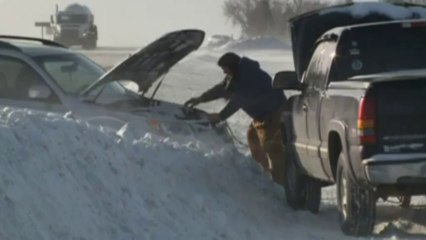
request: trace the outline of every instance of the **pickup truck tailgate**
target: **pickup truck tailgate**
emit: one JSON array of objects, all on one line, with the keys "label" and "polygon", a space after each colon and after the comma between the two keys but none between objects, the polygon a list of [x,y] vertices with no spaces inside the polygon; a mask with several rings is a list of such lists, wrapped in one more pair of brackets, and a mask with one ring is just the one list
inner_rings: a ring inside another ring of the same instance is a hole
[{"label": "pickup truck tailgate", "polygon": [[376,100],[376,118],[377,124],[376,126],[378,143],[384,153],[413,153],[426,152],[426,77],[425,79],[403,80],[380,82],[373,84],[373,93]]}]

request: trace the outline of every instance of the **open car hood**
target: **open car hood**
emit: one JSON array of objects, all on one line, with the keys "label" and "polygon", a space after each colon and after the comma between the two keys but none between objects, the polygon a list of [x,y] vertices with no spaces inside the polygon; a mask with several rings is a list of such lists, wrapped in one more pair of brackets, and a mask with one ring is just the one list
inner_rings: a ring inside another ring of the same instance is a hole
[{"label": "open car hood", "polygon": [[369,23],[393,20],[414,19],[426,18],[426,6],[410,4],[403,4],[376,2],[361,2],[355,3],[340,5],[313,11],[295,17],[290,20],[293,54],[295,69],[300,80],[308,65],[314,49],[316,41],[326,32],[334,28],[365,23]]},{"label": "open car hood", "polygon": [[150,86],[161,76],[169,71],[169,69],[190,53],[199,48],[203,41],[205,36],[204,32],[200,30],[194,30],[182,30],[168,33],[150,44],[148,46],[137,51],[129,57],[108,71],[97,81],[82,92],[81,96],[84,96],[99,86],[112,81],[127,80],[134,81],[139,87],[139,89],[145,89]]}]

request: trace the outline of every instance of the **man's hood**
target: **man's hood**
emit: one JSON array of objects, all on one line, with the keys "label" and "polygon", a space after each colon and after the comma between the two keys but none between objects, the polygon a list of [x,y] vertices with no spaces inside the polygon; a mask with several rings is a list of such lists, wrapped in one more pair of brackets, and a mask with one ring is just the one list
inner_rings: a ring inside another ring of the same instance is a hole
[{"label": "man's hood", "polygon": [[379,22],[393,20],[414,19],[418,19],[426,17],[426,6],[409,4],[404,4],[377,2],[360,2],[335,6],[314,11],[303,14],[290,19],[290,23],[292,39],[293,56],[296,72],[300,80],[303,73],[306,69],[313,52],[317,40],[326,32],[334,28],[365,23]]},{"label": "man's hood", "polygon": [[139,50],[104,74],[100,79],[83,91],[81,95],[84,96],[99,86],[112,81],[128,80],[136,82],[140,89],[150,86],[161,76],[167,73],[173,66],[190,53],[200,47],[206,34],[200,30],[182,30],[169,33],[163,36],[146,47]]},{"label": "man's hood", "polygon": [[246,57],[242,57],[240,63],[240,69],[256,69],[260,68],[260,66],[259,62]]}]

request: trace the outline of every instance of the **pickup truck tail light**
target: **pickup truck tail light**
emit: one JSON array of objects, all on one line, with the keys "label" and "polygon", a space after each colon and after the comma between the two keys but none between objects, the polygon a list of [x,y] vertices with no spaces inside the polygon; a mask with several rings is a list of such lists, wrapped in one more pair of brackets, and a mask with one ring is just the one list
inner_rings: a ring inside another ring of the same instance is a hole
[{"label": "pickup truck tail light", "polygon": [[376,117],[376,111],[374,98],[370,97],[363,97],[360,102],[358,114],[358,135],[360,144],[364,145],[375,144],[377,140],[375,129]]},{"label": "pickup truck tail light", "polygon": [[405,28],[423,27],[426,27],[426,22],[422,21],[420,22],[408,22],[402,23],[402,27]]}]

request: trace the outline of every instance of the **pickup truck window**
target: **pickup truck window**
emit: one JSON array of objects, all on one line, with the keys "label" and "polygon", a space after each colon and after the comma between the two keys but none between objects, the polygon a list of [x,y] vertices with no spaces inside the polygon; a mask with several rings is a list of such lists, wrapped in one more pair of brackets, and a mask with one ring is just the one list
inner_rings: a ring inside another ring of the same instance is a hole
[{"label": "pickup truck window", "polygon": [[355,76],[381,73],[386,72],[410,70],[422,69],[426,68],[426,26],[405,26],[402,24],[395,27],[395,25],[353,29],[341,38],[341,49],[336,60],[338,67],[336,73],[336,80],[344,80]]},{"label": "pickup truck window", "polygon": [[335,54],[335,48],[336,44],[333,42],[323,42],[319,44],[314,52],[312,59],[308,67],[305,79],[304,80],[308,87],[307,88],[308,91],[319,91],[325,89],[327,85],[328,75],[330,68],[332,62]]}]

